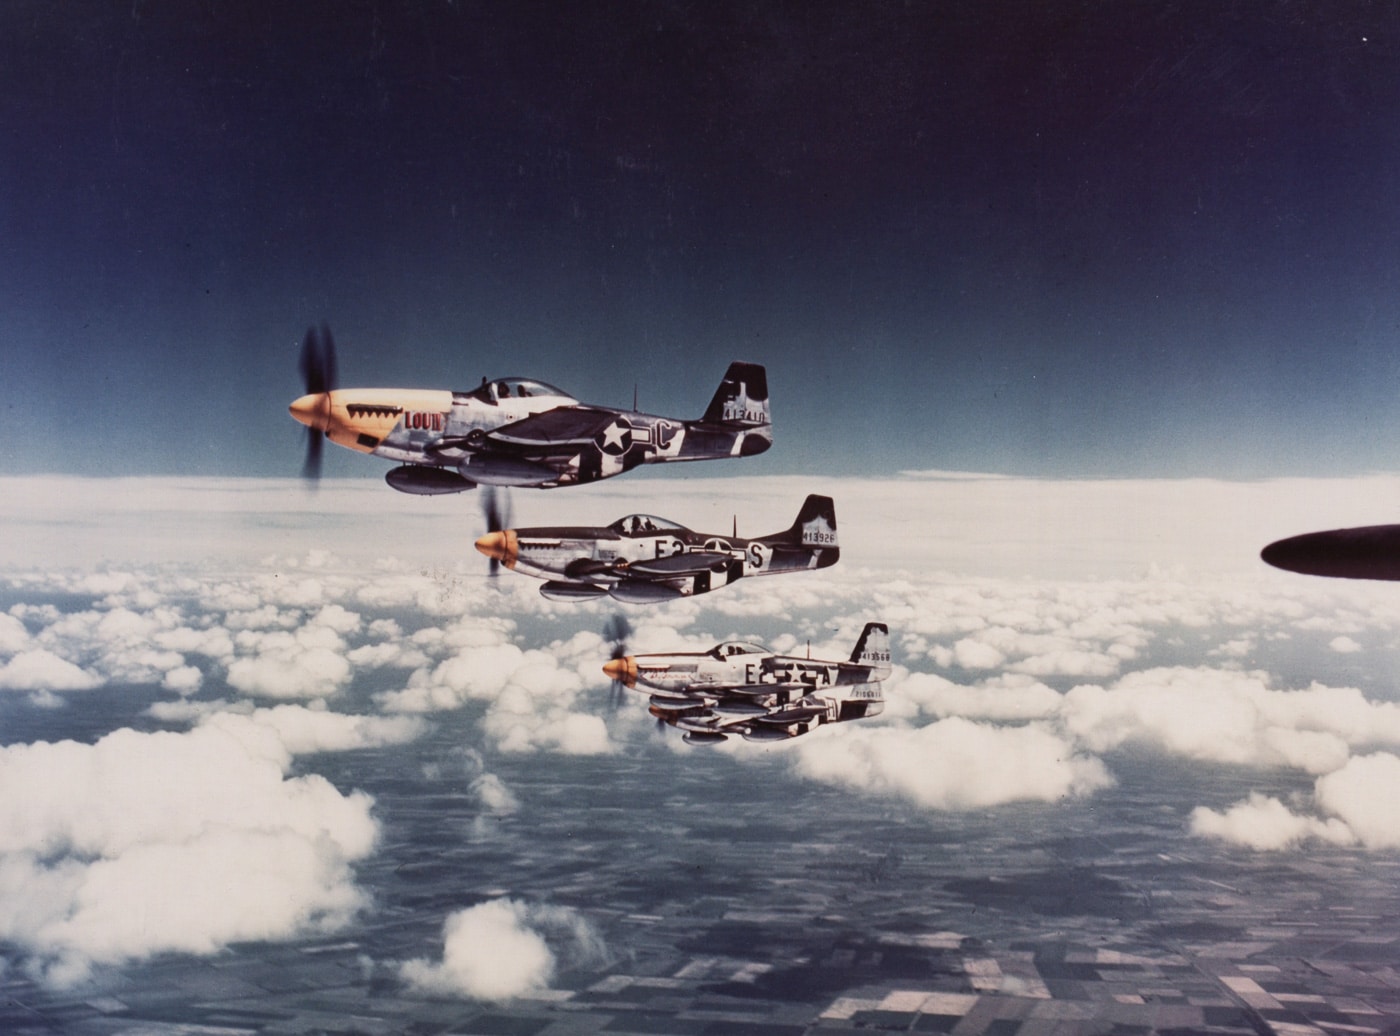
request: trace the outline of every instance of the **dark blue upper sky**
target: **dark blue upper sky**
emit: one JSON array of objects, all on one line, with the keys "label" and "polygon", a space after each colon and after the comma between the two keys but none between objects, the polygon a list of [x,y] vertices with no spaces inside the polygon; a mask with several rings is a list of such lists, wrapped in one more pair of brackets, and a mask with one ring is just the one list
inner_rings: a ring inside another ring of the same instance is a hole
[{"label": "dark blue upper sky", "polygon": [[[937,467],[1052,476],[1338,474],[1400,467],[1400,13],[1392,3],[881,2],[871,3],[66,3],[19,0],[0,11],[0,472],[294,474],[302,441],[284,406],[299,390],[294,363],[305,326],[324,319],[336,330],[343,384],[469,387],[486,375],[538,376],[592,402],[629,404],[636,383],[644,410],[698,417],[730,358],[767,363],[774,400],[776,447],[743,472],[874,472]],[[327,473],[379,475],[385,465],[334,450]]]}]

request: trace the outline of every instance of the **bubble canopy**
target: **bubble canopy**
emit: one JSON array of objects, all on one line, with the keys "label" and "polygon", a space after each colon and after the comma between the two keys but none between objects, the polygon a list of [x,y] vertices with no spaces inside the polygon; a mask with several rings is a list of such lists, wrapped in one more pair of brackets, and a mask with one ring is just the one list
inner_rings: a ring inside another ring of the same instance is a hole
[{"label": "bubble canopy", "polygon": [[556,387],[540,381],[526,378],[509,377],[485,381],[476,389],[462,394],[473,396],[488,402],[494,402],[509,398],[556,397],[567,399],[573,399]]},{"label": "bubble canopy", "polygon": [[651,515],[641,514],[633,514],[622,518],[610,524],[608,528],[621,535],[638,535],[660,531],[686,531],[683,526],[669,520]]},{"label": "bubble canopy", "polygon": [[709,653],[714,656],[721,659],[737,655],[750,654],[768,654],[767,648],[751,642],[729,641],[715,646]]}]

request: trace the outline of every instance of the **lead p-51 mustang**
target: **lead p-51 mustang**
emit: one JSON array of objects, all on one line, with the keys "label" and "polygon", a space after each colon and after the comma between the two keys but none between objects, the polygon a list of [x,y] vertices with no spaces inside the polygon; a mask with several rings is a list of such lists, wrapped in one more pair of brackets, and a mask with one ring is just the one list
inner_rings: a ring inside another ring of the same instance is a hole
[{"label": "lead p-51 mustang", "polygon": [[602,668],[605,674],[628,687],[650,693],[649,712],[661,720],[684,731],[686,742],[706,744],[724,742],[731,733],[756,741],[783,740],[799,736],[820,725],[878,715],[884,710],[881,682],[891,671],[888,626],[867,622],[847,662],[830,662],[772,653],[758,645],[725,641],[706,652],[634,655],[613,659]]},{"label": "lead p-51 mustang", "polygon": [[586,404],[541,381],[515,377],[486,381],[473,391],[335,388],[334,345],[324,327],[318,337],[313,328],[304,342],[301,363],[307,393],[289,405],[292,416],[311,430],[305,474],[319,475],[321,434],[341,446],[400,463],[386,474],[388,485],[407,494],[434,495],[470,490],[479,484],[544,488],[590,482],[616,475],[645,463],[701,460],[756,455],[771,447],[772,435],[765,367],[752,363],[732,362],[702,418],[682,420]]},{"label": "lead p-51 mustang", "polygon": [[605,527],[555,527],[512,529],[491,532],[476,541],[478,551],[514,570],[547,580],[539,590],[544,597],[557,600],[591,600],[607,595],[624,603],[647,604],[704,593],[746,577],[830,567],[839,559],[834,503],[829,496],[809,495],[790,529],[754,539],[695,532],[668,520],[649,515],[631,514]]}]

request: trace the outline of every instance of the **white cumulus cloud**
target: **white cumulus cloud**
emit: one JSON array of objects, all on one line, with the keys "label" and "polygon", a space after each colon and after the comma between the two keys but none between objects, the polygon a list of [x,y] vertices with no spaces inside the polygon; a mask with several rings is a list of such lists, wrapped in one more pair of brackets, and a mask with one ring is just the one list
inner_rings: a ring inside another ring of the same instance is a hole
[{"label": "white cumulus cloud", "polygon": [[1341,767],[1317,778],[1314,784],[1313,806],[1323,817],[1295,813],[1277,799],[1256,794],[1220,813],[1200,806],[1191,814],[1191,833],[1262,850],[1287,849],[1310,838],[1342,845],[1356,842],[1369,849],[1393,849],[1400,846],[1400,757],[1386,753],[1351,758]]},{"label": "white cumulus cloud", "polygon": [[253,696],[283,699],[304,699],[329,697],[349,684],[354,671],[345,654],[345,645],[339,634],[329,627],[311,624],[292,631],[263,632],[243,631],[235,640],[240,650],[250,652],[229,664],[227,680],[230,686]]},{"label": "white cumulus cloud", "polygon": [[420,717],[404,716],[381,717],[335,713],[324,708],[295,705],[280,705],[275,707],[255,709],[251,713],[217,712],[204,718],[201,725],[217,728],[241,739],[247,737],[260,738],[265,730],[274,732],[288,753],[297,755],[403,744],[418,738],[428,726]]},{"label": "white cumulus cloud", "polygon": [[1279,850],[1292,847],[1309,839],[1317,839],[1338,844],[1346,844],[1355,840],[1347,825],[1334,819],[1326,820],[1294,813],[1277,798],[1253,793],[1247,799],[1221,812],[1198,806],[1191,815],[1190,828],[1193,834],[1259,850]]},{"label": "white cumulus cloud", "polygon": [[1092,685],[1075,686],[1066,696],[1061,718],[1067,731],[1092,751],[1103,752],[1128,744],[1147,744],[1175,755],[1218,762],[1262,766],[1289,766],[1320,775],[1343,764],[1352,746],[1400,743],[1400,706],[1368,701],[1357,689],[1316,686],[1299,690],[1273,690],[1265,673],[1195,667],[1169,667],[1128,673],[1109,688]]},{"label": "white cumulus cloud", "polygon": [[81,691],[91,690],[104,684],[102,678],[44,649],[36,649],[20,652],[0,667],[0,689],[28,692]]},{"label": "white cumulus cloud", "polygon": [[833,730],[830,736],[809,737],[796,743],[794,755],[796,770],[807,777],[859,790],[898,795],[927,808],[954,810],[984,807],[1014,801],[1049,801],[1086,795],[1112,784],[1112,777],[1099,759],[1077,753],[1072,745],[1041,726],[997,727],[952,717],[920,728],[860,727]]},{"label": "white cumulus cloud", "polygon": [[602,955],[602,942],[586,919],[571,908],[528,904],[510,899],[496,899],[453,913],[444,924],[444,947],[441,961],[414,959],[401,964],[400,975],[410,986],[424,992],[492,1001],[505,1000],[548,988],[556,970],[557,954],[594,959]]},{"label": "white cumulus cloud", "polygon": [[91,744],[38,742],[0,748],[0,937],[23,949],[37,974],[55,984],[80,980],[94,964],[113,964],[164,952],[211,953],[237,940],[285,938],[344,926],[365,903],[350,866],[374,848],[378,829],[365,794],[343,794],[318,775],[287,777],[292,752],[276,730],[236,716],[242,724],[209,722],[187,733],[116,731]]},{"label": "white cumulus cloud", "polygon": [[1364,845],[1373,848],[1400,848],[1400,757],[1387,753],[1376,753],[1367,756],[1352,758],[1343,768],[1319,778],[1315,785],[1315,797],[1320,808],[1344,821]]},{"label": "white cumulus cloud", "polygon": [[6,656],[15,654],[28,648],[31,644],[31,637],[23,622],[14,616],[0,612],[0,656]]}]

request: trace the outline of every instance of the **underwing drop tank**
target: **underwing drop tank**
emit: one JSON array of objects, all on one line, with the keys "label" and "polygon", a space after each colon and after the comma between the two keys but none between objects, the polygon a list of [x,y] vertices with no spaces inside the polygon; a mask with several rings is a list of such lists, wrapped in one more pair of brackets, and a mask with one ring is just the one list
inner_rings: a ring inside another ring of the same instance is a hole
[{"label": "underwing drop tank", "polygon": [[687,743],[697,745],[713,745],[721,743],[727,740],[726,734],[710,731],[702,731],[690,730],[683,735],[683,740]]},{"label": "underwing drop tank", "polygon": [[388,471],[385,476],[386,483],[397,491],[413,495],[443,495],[463,492],[475,488],[475,483],[448,469],[409,464],[396,467]]},{"label": "underwing drop tank", "polygon": [[559,601],[582,601],[593,600],[607,595],[608,591],[602,587],[594,584],[584,584],[556,581],[549,581],[540,587],[540,594],[547,599]]}]

